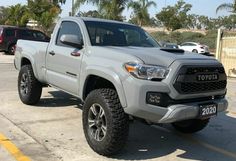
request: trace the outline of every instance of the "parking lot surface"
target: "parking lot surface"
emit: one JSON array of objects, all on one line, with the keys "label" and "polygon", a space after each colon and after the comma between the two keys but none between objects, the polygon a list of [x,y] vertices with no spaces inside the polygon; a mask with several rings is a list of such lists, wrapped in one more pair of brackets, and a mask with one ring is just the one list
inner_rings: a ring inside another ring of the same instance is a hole
[{"label": "parking lot surface", "polygon": [[82,110],[79,99],[60,91],[50,88],[44,88],[41,100],[36,106],[29,106],[22,104],[18,97],[17,86],[17,80],[18,72],[14,69],[13,60],[13,56],[4,55],[0,54],[0,148],[0,161],[9,161],[20,160],[25,161],[29,160],[42,161],[78,161],[82,160],[86,161],[91,160],[95,161],[100,160],[142,160],[165,161],[185,161],[189,160],[212,161],[236,161],[236,100],[236,80],[230,79],[228,85],[228,92],[227,97],[230,103],[228,111],[213,118],[207,128],[198,133],[191,135],[187,135],[176,132],[170,125],[156,126],[148,126],[137,121],[131,122],[129,138],[126,146],[119,154],[110,158],[104,157],[97,154],[92,151],[87,144],[83,133],[81,116]]}]

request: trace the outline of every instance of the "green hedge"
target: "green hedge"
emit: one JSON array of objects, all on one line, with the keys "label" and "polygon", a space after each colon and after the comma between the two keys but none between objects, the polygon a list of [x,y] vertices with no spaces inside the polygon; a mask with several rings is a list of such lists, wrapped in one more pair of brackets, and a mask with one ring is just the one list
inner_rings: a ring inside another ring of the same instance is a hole
[{"label": "green hedge", "polygon": [[172,32],[169,34],[165,32],[154,32],[150,34],[158,41],[161,42],[168,42],[180,44],[184,42],[188,42],[189,41],[194,42],[198,42],[206,45],[209,46],[210,50],[212,50],[214,51],[216,47],[217,32],[216,30],[214,31],[208,31],[206,34],[206,35],[200,33],[192,32],[181,32],[183,33],[177,32]]}]

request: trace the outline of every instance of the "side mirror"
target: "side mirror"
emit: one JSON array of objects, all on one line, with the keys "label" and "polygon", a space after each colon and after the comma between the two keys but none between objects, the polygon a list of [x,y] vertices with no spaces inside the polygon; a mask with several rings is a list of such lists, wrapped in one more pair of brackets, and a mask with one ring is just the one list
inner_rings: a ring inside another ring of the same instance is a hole
[{"label": "side mirror", "polygon": [[60,40],[63,44],[71,46],[77,48],[82,49],[83,47],[83,41],[78,38],[78,36],[69,34],[65,34],[61,36]]}]

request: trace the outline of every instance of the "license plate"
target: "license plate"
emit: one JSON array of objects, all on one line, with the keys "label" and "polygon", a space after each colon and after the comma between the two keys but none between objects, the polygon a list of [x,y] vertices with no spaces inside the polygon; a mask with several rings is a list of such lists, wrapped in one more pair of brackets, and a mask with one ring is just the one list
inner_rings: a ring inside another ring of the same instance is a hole
[{"label": "license plate", "polygon": [[203,104],[201,105],[200,106],[200,113],[199,117],[202,118],[206,118],[212,116],[217,115],[217,104]]}]

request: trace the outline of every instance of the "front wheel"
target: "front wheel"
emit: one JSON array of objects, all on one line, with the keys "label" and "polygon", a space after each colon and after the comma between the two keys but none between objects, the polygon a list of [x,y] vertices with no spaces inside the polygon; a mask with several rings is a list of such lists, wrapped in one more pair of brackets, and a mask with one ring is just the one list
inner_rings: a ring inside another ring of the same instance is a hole
[{"label": "front wheel", "polygon": [[197,53],[199,52],[195,49],[191,52],[196,53]]},{"label": "front wheel", "polygon": [[199,120],[201,119],[193,119],[191,120],[186,120],[173,123],[172,124],[175,129],[183,133],[194,133],[199,131],[205,128],[209,122],[209,119]]},{"label": "front wheel", "polygon": [[128,136],[129,128],[129,122],[128,115],[125,114],[123,108],[120,103],[117,93],[114,89],[105,88],[103,89],[98,89],[91,92],[86,99],[83,108],[83,127],[85,136],[88,143],[92,149],[96,152],[101,155],[109,156],[114,154],[121,150],[125,144]]},{"label": "front wheel", "polygon": [[35,78],[33,70],[31,65],[25,65],[21,67],[18,78],[18,91],[21,101],[25,104],[29,105],[33,105],[37,103],[40,99],[42,91],[42,84]]}]

